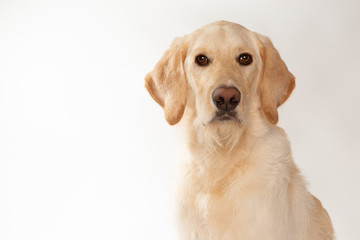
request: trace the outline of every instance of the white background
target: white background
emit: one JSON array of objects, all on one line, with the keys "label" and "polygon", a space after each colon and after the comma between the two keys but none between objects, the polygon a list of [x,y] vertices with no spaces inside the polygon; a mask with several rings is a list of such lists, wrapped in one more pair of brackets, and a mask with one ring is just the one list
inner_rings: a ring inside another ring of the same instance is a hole
[{"label": "white background", "polygon": [[148,95],[143,86],[144,77],[154,66],[174,37],[186,34],[205,24],[222,19],[239,23],[254,31],[270,36],[291,71],[297,78],[297,87],[287,103],[280,110],[280,125],[289,135],[295,160],[309,183],[309,190],[320,199],[331,216],[338,239],[360,239],[360,187],[360,93],[360,26],[359,1],[278,0],[274,1],[206,1],[202,0],[162,1],[34,1],[0,0],[0,239],[176,239],[171,201],[179,135],[175,127],[167,126],[161,109]]}]

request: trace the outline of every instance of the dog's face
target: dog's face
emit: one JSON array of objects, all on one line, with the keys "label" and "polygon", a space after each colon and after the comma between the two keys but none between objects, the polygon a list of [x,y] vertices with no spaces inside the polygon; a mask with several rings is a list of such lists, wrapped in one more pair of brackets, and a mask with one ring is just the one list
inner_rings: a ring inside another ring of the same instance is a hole
[{"label": "dog's face", "polygon": [[238,25],[210,25],[196,32],[192,35],[188,37],[190,42],[184,64],[185,75],[196,104],[196,122],[205,126],[212,124],[227,124],[231,122],[238,124],[240,128],[246,120],[246,116],[250,104],[252,93],[261,74],[261,69],[262,63],[259,48],[253,33]]},{"label": "dog's face", "polygon": [[[172,125],[180,121],[186,108],[190,109],[193,117],[192,121],[195,126],[202,126],[206,128],[224,126],[228,129],[240,129],[245,127],[249,119],[250,111],[258,110],[263,112],[262,117],[272,124],[276,124],[278,120],[277,108],[288,98],[295,85],[294,77],[289,71],[269,39],[259,34],[252,32],[237,24],[222,21],[210,24],[189,35],[176,39],[160,60],[153,71],[146,76],[146,87],[151,95],[164,109],[166,120]],[[234,125],[229,128],[229,124]]]}]

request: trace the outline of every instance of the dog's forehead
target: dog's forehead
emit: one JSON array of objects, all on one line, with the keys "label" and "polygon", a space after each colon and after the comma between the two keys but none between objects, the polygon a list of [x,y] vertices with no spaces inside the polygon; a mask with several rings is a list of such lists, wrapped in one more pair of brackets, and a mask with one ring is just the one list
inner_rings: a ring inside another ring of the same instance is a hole
[{"label": "dog's forehead", "polygon": [[205,26],[201,28],[190,34],[191,42],[192,42],[191,47],[193,49],[206,47],[211,48],[218,48],[219,46],[226,47],[247,47],[251,48],[256,46],[255,38],[254,33],[250,31],[244,27],[238,24],[223,21],[219,21]]}]

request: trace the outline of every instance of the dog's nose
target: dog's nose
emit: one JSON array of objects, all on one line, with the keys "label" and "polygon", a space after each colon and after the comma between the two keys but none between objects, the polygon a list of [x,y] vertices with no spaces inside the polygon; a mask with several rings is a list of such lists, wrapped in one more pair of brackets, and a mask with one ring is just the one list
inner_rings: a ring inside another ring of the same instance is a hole
[{"label": "dog's nose", "polygon": [[233,87],[219,87],[214,90],[212,94],[212,98],[213,102],[218,109],[224,111],[230,111],[235,109],[240,102],[241,97],[241,93],[240,92],[237,88]]}]

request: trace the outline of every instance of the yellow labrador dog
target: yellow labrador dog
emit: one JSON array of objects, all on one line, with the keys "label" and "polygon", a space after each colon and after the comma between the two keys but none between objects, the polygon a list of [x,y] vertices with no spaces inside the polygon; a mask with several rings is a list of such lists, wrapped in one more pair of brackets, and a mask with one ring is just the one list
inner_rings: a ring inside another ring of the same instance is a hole
[{"label": "yellow labrador dog", "polygon": [[181,239],[244,240],[264,239],[269,240],[326,240],[334,239],[332,224],[330,218],[318,199],[313,196],[307,191],[305,183],[291,156],[291,150],[285,132],[277,126],[278,118],[277,108],[286,101],[295,86],[295,79],[268,38],[234,23],[220,21],[205,26],[188,35],[175,39],[153,70],[145,77],[145,85],[152,98],[163,108],[166,119],[171,126],[181,121],[186,130],[191,159],[186,163],[178,198],[178,215]]}]

